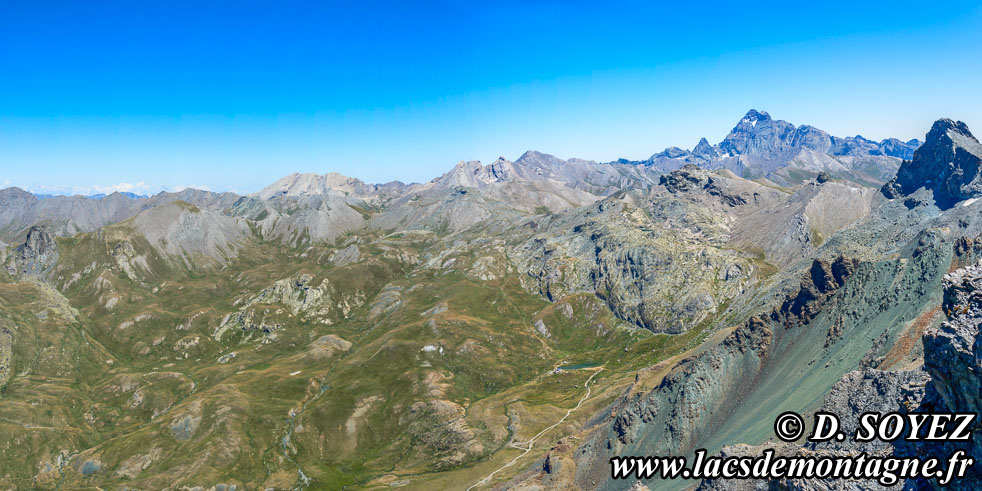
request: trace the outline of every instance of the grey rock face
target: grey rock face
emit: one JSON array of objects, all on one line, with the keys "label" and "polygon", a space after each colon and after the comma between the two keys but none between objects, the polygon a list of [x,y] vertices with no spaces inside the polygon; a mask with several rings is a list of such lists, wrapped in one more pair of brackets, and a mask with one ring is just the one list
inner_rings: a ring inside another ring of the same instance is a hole
[{"label": "grey rock face", "polygon": [[882,152],[886,155],[903,159],[908,160],[912,158],[915,150],[922,145],[922,142],[916,139],[913,139],[906,142],[903,142],[895,138],[889,138],[881,142],[880,145]]},{"label": "grey rock face", "polygon": [[13,355],[14,330],[12,325],[7,320],[0,318],[0,390],[4,387],[10,379],[13,371],[12,361]]},{"label": "grey rock face", "polygon": [[832,262],[818,260],[814,260],[806,275],[804,276],[796,293],[788,296],[779,309],[772,314],[773,319],[782,321],[785,325],[806,324],[822,309],[823,301],[845,284],[845,280],[855,271],[858,265],[858,261],[848,258],[840,257]]},{"label": "grey rock face", "polygon": [[[523,274],[523,282],[527,288],[554,300],[575,292],[593,292],[620,318],[655,332],[681,333],[714,315],[725,301],[741,295],[754,280],[757,271],[752,261],[733,251],[723,250],[710,244],[710,237],[717,237],[721,218],[703,216],[697,206],[669,195],[646,198],[634,192],[603,200],[592,206],[546,221],[533,237],[513,248],[509,254]],[[648,208],[655,203],[666,206],[669,210],[658,211]],[[714,197],[718,206],[730,209]],[[682,229],[688,225],[700,232]],[[669,214],[678,221],[671,225]],[[700,193],[704,192],[702,185],[698,185]]]},{"label": "grey rock face", "polygon": [[942,119],[935,122],[924,143],[914,154],[912,160],[903,162],[895,178],[882,187],[882,193],[890,199],[906,196],[921,188],[933,191],[936,205],[942,209],[949,209],[959,201],[982,196],[982,179],[979,174],[982,163],[982,146],[963,122]]},{"label": "grey rock face", "polygon": [[950,273],[945,279],[945,295],[943,307],[949,319],[936,330],[927,333],[924,337],[925,353],[925,365],[932,378],[933,385],[946,406],[960,411],[982,413],[982,345],[980,326],[982,319],[982,265],[976,265]]},{"label": "grey rock face", "polygon": [[47,272],[57,261],[58,256],[57,245],[51,234],[43,227],[34,226],[30,229],[27,235],[25,243],[15,249],[14,254],[7,266],[9,274],[39,276]]},{"label": "grey rock face", "polygon": [[772,119],[768,113],[751,109],[724,139],[720,144],[720,149],[732,156],[747,154],[767,154],[784,151],[790,149],[796,127],[785,121]]},{"label": "grey rock face", "polygon": [[[610,455],[690,455],[695,448],[705,448],[712,452],[739,442],[760,443],[774,436],[770,425],[781,411],[796,410],[804,414],[817,407],[842,376],[856,369],[872,351],[872,358],[884,354],[887,347],[876,348],[871,341],[879,337],[894,338],[930,306],[940,302],[940,280],[951,264],[952,247],[936,232],[902,239],[907,245],[902,259],[872,260],[863,253],[860,263],[823,255],[825,259],[791,268],[799,275],[793,284],[791,278],[776,285],[762,300],[762,306],[749,309],[760,314],[746,324],[730,332],[716,344],[679,363],[655,389],[638,397],[627,397],[610,407],[610,418],[577,451],[578,472],[592,477],[608,473]],[[860,382],[855,390],[844,390],[837,398],[846,404],[863,405],[858,400],[865,388]],[[600,487],[604,489],[623,489],[628,486],[622,481],[607,480]],[[916,387],[899,392],[916,398]],[[855,234],[868,234],[873,227],[857,228]],[[653,481],[650,488],[675,487]],[[887,238],[887,234],[876,232],[881,241]],[[810,452],[829,452],[834,450],[806,450]]]},{"label": "grey rock face", "polygon": [[[820,410],[838,415],[841,424],[840,428],[850,435],[858,427],[860,416],[867,412],[877,412],[882,414],[899,411],[905,413],[916,407],[924,395],[929,376],[924,370],[915,370],[896,372],[889,372],[867,368],[847,373],[832,388]],[[824,442],[810,444],[806,447],[813,450],[832,450],[853,452],[882,453],[892,451],[892,444],[875,439],[869,442],[857,442],[849,438],[841,442],[834,439]]]},{"label": "grey rock face", "polygon": [[[976,415],[971,430],[974,438],[968,442],[943,441],[939,442],[915,442],[897,441],[896,454],[903,456],[927,455],[948,456],[960,449],[977,460],[965,478],[953,482],[948,488],[961,490],[978,489],[982,486],[982,469],[977,461],[982,455],[982,401],[982,335],[979,330],[982,323],[982,263],[955,271],[944,278],[945,293],[942,307],[948,319],[936,329],[930,330],[923,335],[925,368],[931,376],[918,412],[949,412],[972,413]],[[934,481],[913,483],[921,487],[938,487]]]},{"label": "grey rock face", "polygon": [[824,131],[809,125],[802,125],[795,132],[792,138],[791,146],[805,148],[825,153],[829,153],[833,146],[835,139]]},{"label": "grey rock face", "polygon": [[727,179],[704,170],[693,164],[687,164],[680,169],[671,172],[660,177],[659,184],[665,187],[670,192],[674,194],[702,191],[719,198],[721,202],[729,206],[734,207],[747,204],[751,200],[759,197],[759,193],[751,194],[742,189],[735,189],[727,183]]},{"label": "grey rock face", "polygon": [[706,160],[711,160],[719,157],[719,151],[710,145],[706,139],[702,137],[691,153],[695,156],[700,157]]}]

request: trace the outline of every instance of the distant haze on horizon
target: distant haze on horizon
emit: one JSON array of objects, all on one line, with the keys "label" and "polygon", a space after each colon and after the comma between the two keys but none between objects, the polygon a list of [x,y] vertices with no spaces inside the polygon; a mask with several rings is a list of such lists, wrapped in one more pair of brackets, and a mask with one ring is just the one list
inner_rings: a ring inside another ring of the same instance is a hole
[{"label": "distant haze on horizon", "polygon": [[974,132],[982,134],[982,63],[982,7],[974,2],[955,2],[927,10],[917,2],[786,4],[657,6],[633,1],[597,6],[590,2],[500,3],[484,6],[443,1],[417,6],[396,2],[361,2],[356,5],[248,2],[140,4],[125,2],[85,5],[67,2],[57,5],[7,4],[0,12],[0,187],[16,186],[41,194],[109,193],[116,190],[145,194],[190,187],[250,194],[291,172],[336,172],[370,182],[427,182],[462,160],[515,159],[527,150],[599,161],[644,159],[670,145],[690,149],[703,137],[717,144],[751,107],[797,125],[809,124],[841,137],[922,139],[933,121],[943,116],[965,121]]}]

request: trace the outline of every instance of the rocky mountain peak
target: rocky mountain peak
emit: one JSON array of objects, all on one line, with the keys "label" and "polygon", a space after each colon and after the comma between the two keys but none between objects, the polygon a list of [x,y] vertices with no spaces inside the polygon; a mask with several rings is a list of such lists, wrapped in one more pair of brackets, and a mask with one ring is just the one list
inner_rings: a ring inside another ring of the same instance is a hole
[{"label": "rocky mountain peak", "polygon": [[498,159],[484,166],[480,161],[461,161],[451,171],[436,179],[432,182],[442,186],[458,186],[482,188],[491,183],[507,181],[515,177],[514,164],[504,159]]},{"label": "rocky mountain peak", "polygon": [[732,155],[762,155],[785,151],[789,148],[796,127],[785,121],[772,119],[768,113],[751,109],[737,124],[720,145],[720,149]]},{"label": "rocky mountain peak", "polygon": [[948,141],[952,141],[965,138],[969,139],[977,144],[978,142],[965,123],[960,121],[955,121],[947,118],[943,118],[936,121],[927,135],[925,144],[929,144],[933,142],[939,142],[944,141],[946,145]]},{"label": "rocky mountain peak", "polygon": [[345,176],[335,172],[329,172],[323,175],[311,173],[296,173],[283,177],[254,195],[262,199],[267,199],[284,196],[294,196],[329,194],[350,195],[373,191],[374,186],[368,185],[358,179]]},{"label": "rocky mountain peak", "polygon": [[742,119],[740,123],[743,124],[748,124],[755,127],[758,122],[763,121],[770,121],[771,119],[770,115],[766,112],[754,109],[750,109]]},{"label": "rocky mountain peak", "polygon": [[36,200],[37,198],[32,194],[18,187],[7,187],[0,190],[0,199],[29,199]]},{"label": "rocky mountain peak", "polygon": [[691,153],[696,156],[703,158],[707,160],[711,160],[719,156],[718,152],[705,138],[701,138],[697,145],[693,149]]},{"label": "rocky mountain peak", "polygon": [[[690,151],[671,146],[641,161],[621,159],[610,163],[642,165],[663,173],[670,172],[686,164],[694,164],[709,169],[724,168],[742,176],[763,177],[783,185],[794,185],[822,171],[835,171],[840,178],[864,185],[878,185],[894,176],[902,160],[912,158],[914,150],[922,143],[916,139],[907,141],[891,138],[876,142],[860,136],[835,137],[820,129],[809,125],[796,126],[786,121],[772,118],[768,112],[750,109],[736,124],[722,141],[714,145],[703,139]],[[790,169],[797,169],[805,172],[794,172]]]},{"label": "rocky mountain peak", "polygon": [[[552,155],[533,150],[528,150],[514,163],[524,165],[559,165],[564,163],[564,161]],[[504,160],[503,157],[498,160]]]},{"label": "rocky mountain peak", "polygon": [[948,119],[937,120],[927,134],[925,143],[914,152],[912,160],[903,162],[896,176],[882,188],[883,194],[891,199],[906,196],[922,188],[932,190],[935,202],[939,208],[946,209],[963,200],[982,196],[982,178],[979,171],[982,166],[982,145],[971,133],[965,123]]}]

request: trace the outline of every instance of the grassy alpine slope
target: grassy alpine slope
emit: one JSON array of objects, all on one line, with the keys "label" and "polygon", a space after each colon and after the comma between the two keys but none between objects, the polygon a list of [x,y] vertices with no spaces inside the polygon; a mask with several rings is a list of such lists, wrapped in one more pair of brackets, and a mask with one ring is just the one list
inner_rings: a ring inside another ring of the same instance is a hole
[{"label": "grassy alpine slope", "polygon": [[[128,486],[138,488],[230,484],[246,487],[334,487],[398,481],[455,483],[515,452],[507,443],[526,439],[553,424],[580,399],[588,370],[549,374],[561,364],[603,363],[606,370],[594,380],[594,394],[575,415],[540,440],[547,446],[611,400],[637,370],[696,346],[708,323],[681,336],[656,335],[616,318],[603,301],[588,293],[571,293],[553,303],[525,288],[507,254],[519,240],[490,239],[479,227],[440,237],[446,230],[348,234],[333,241],[293,247],[241,228],[176,254],[153,238],[169,232],[141,230],[137,218],[57,241],[58,261],[43,277],[4,274],[0,289],[4,326],[10,333],[9,378],[4,385],[0,419],[4,434],[2,484],[14,487]],[[181,223],[204,211],[178,202],[166,217]]]}]

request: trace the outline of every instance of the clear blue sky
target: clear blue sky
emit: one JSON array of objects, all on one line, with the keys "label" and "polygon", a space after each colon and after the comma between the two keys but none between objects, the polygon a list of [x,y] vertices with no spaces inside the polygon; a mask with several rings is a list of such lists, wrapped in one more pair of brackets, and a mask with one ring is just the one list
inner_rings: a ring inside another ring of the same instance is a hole
[{"label": "clear blue sky", "polygon": [[545,2],[532,6],[506,2],[358,2],[314,4],[290,2],[128,2],[4,2],[0,8],[0,186],[16,185],[40,192],[90,192],[115,188],[146,192],[186,185],[251,193],[287,173],[336,171],[370,181],[424,181],[439,175],[459,160],[516,158],[527,149],[586,159],[644,158],[670,145],[692,148],[701,136],[717,143],[750,107],[797,124],[812,124],[840,136],[922,138],[933,119],[943,116],[961,119],[982,134],[982,10],[977,2],[722,2],[716,5],[682,1],[670,6],[643,3]]}]

